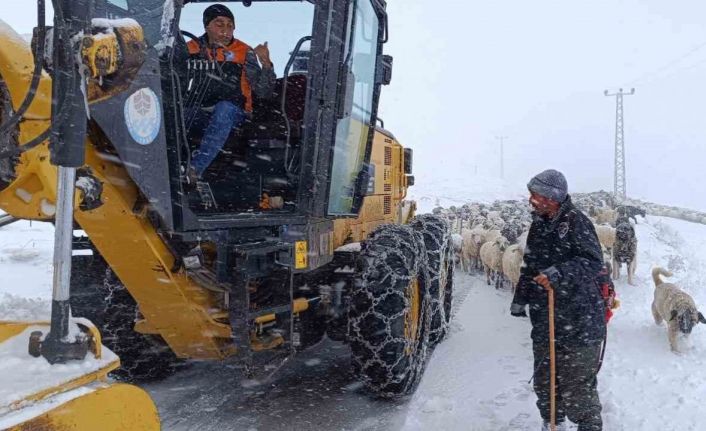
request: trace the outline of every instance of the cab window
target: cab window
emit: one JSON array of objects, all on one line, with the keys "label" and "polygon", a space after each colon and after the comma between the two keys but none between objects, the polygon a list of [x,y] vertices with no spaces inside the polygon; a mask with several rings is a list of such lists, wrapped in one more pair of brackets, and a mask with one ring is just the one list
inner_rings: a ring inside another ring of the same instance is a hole
[{"label": "cab window", "polygon": [[343,78],[354,88],[348,89],[341,112],[342,118],[337,122],[331,174],[328,213],[332,215],[345,215],[352,214],[357,186],[361,172],[369,170],[364,164],[366,147],[369,140],[373,119],[376,60],[378,48],[378,39],[379,21],[374,8],[370,0],[360,0],[355,3],[353,30],[345,58],[344,70],[348,76]]}]

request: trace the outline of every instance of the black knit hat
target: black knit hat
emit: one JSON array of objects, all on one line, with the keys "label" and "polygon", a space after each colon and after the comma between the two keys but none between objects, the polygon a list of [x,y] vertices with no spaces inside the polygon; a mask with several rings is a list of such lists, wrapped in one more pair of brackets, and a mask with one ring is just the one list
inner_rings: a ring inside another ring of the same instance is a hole
[{"label": "black knit hat", "polygon": [[204,27],[207,27],[210,22],[216,18],[220,16],[226,17],[234,21],[234,16],[230,9],[224,5],[220,4],[214,4],[205,9],[203,13],[203,21]]},{"label": "black knit hat", "polygon": [[568,193],[567,181],[562,173],[553,169],[549,169],[538,174],[530,180],[527,186],[530,191],[560,203],[564,202]]}]

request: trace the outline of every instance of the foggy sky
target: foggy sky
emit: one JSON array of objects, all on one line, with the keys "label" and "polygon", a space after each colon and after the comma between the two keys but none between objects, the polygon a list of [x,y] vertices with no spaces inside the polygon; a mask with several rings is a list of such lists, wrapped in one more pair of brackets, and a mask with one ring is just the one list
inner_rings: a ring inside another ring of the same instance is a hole
[{"label": "foggy sky", "polygon": [[414,148],[418,183],[440,175],[452,176],[460,181],[472,181],[476,166],[480,174],[499,175],[499,142],[493,138],[498,135],[508,136],[505,145],[505,178],[524,182],[536,172],[551,167],[563,170],[573,191],[613,190],[615,118],[615,98],[604,97],[602,90],[635,87],[636,95],[624,97],[624,108],[628,195],[656,201],[706,210],[706,193],[699,191],[706,180],[706,49],[705,4],[696,1],[666,2],[658,0],[550,1],[397,1],[388,2],[391,30],[386,51],[395,57],[392,85],[384,89],[380,115],[400,141]]},{"label": "foggy sky", "polygon": [[[603,96],[603,90],[635,87],[637,93],[624,99],[628,195],[658,202],[706,210],[706,194],[700,190],[706,179],[706,28],[701,21],[706,14],[706,4],[697,1],[667,2],[660,0],[578,0],[568,1],[476,0],[389,0],[390,40],[384,50],[395,57],[392,85],[383,89],[380,113],[386,126],[405,145],[414,148],[416,182],[432,181],[441,175],[461,182],[473,180],[474,173],[499,176],[499,144],[494,136],[505,135],[505,171],[508,181],[525,181],[538,171],[551,167],[563,170],[573,191],[613,189],[613,151],[615,128],[615,99]],[[36,19],[32,0],[1,0],[0,17],[22,33],[29,33]]]}]

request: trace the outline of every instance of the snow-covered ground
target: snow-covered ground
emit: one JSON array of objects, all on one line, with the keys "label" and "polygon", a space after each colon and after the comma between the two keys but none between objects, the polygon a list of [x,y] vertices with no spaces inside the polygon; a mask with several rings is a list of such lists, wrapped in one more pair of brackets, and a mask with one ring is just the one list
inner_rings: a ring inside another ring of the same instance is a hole
[{"label": "snow-covered ground", "polygon": [[0,228],[0,319],[7,320],[30,320],[48,316],[50,312],[49,300],[51,296],[52,286],[52,276],[53,234],[54,230],[52,224],[44,222],[33,222],[22,220]]},{"label": "snow-covered ground", "polygon": [[[670,353],[665,326],[655,326],[650,309],[654,288],[650,272],[655,264],[674,271],[675,275],[670,279],[692,295],[696,303],[706,310],[706,291],[703,286],[706,275],[706,226],[670,219],[649,217],[637,226],[639,260],[635,286],[628,286],[624,275],[615,285],[622,305],[609,324],[608,342],[603,367],[599,375],[599,391],[603,407],[604,429],[608,431],[624,431],[702,430],[706,400],[706,327],[698,324],[688,340],[686,352],[681,355]],[[413,430],[441,429],[461,430],[537,430],[542,426],[535,405],[536,398],[528,381],[533,373],[529,320],[509,316],[510,291],[499,291],[485,285],[479,277],[462,275],[456,282],[471,289],[470,293],[454,318],[453,334],[436,349],[421,384],[408,409],[404,429]]]},{"label": "snow-covered ground", "polygon": [[[458,298],[451,335],[435,349],[418,391],[408,400],[390,403],[369,399],[347,370],[347,348],[329,341],[298,358],[271,381],[254,386],[235,377],[227,367],[198,363],[161,383],[147,387],[159,406],[165,429],[224,429],[237,425],[238,429],[455,430],[538,430],[541,424],[530,383],[532,367],[529,321],[509,316],[510,291],[488,287],[478,275],[456,274]],[[628,286],[624,277],[615,283],[622,304],[610,324],[606,357],[598,380],[606,430],[683,431],[704,429],[706,394],[706,325],[698,325],[688,339],[686,352],[678,356],[670,351],[665,327],[655,325],[649,310],[654,289],[649,270],[657,264],[675,272],[671,279],[694,297],[696,304],[706,309],[706,226],[660,217],[649,217],[636,226],[639,243],[637,286]],[[48,303],[51,293],[51,262],[52,226],[45,223],[18,222],[0,229],[0,319],[48,316]],[[514,193],[502,198],[517,198]]]}]

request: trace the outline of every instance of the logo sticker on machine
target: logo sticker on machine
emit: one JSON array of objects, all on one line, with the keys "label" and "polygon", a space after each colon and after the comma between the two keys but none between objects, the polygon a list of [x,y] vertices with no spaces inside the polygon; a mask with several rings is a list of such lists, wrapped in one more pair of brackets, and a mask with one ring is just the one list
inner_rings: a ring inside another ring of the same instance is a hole
[{"label": "logo sticker on machine", "polygon": [[132,138],[138,143],[142,145],[147,145],[153,142],[159,132],[161,124],[161,109],[158,97],[152,89],[145,87],[134,92],[125,102],[124,111],[125,123]]}]

